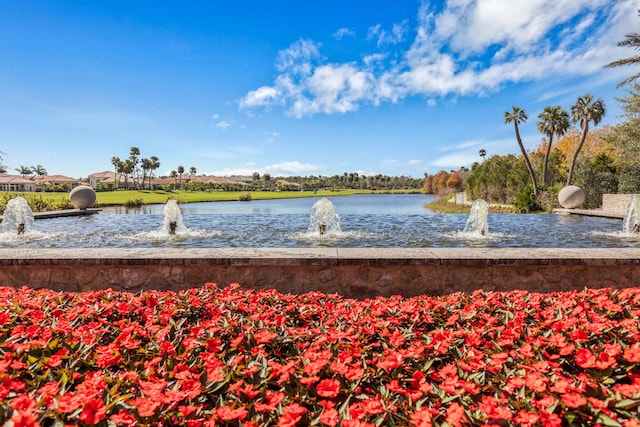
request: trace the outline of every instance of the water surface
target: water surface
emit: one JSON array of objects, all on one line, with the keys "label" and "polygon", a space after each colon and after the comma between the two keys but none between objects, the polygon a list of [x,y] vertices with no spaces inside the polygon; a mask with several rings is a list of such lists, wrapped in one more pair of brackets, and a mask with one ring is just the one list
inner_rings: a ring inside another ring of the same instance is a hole
[{"label": "water surface", "polygon": [[555,248],[640,247],[640,236],[625,236],[622,232],[622,221],[618,219],[542,214],[490,214],[488,218],[489,234],[485,236],[474,236],[462,232],[469,215],[435,213],[424,208],[425,204],[433,200],[433,195],[355,195],[329,198],[340,218],[342,232],[336,235],[326,236],[308,232],[311,209],[318,198],[272,200],[241,202],[218,202],[183,204],[180,208],[186,231],[170,237],[162,228],[164,205],[154,205],[137,208],[110,207],[95,215],[36,220],[34,231],[20,236],[7,233],[0,234],[0,247],[31,247],[54,248],[182,247],[189,248],[224,247],[392,247],[409,248],[432,247],[544,247]]}]

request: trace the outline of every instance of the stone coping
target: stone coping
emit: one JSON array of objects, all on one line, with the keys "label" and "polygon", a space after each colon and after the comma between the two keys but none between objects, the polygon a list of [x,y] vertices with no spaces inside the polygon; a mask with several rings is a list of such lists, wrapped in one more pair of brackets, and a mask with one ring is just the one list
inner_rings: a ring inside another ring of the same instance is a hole
[{"label": "stone coping", "polygon": [[640,265],[640,248],[191,248],[106,248],[60,248],[50,249],[28,248],[0,249],[0,266],[57,265],[79,264],[90,265],[111,265],[115,264],[134,265],[196,265],[201,264],[214,265],[276,265],[280,266],[301,265],[333,266],[338,265],[369,265],[374,266],[397,265],[512,265],[516,264],[537,265]]},{"label": "stone coping", "polygon": [[70,248],[52,249],[15,248],[0,250],[0,286],[46,288],[56,291],[89,291],[110,289],[118,291],[169,290],[178,291],[202,286],[206,283],[215,283],[223,287],[234,282],[247,289],[274,289],[280,292],[294,294],[321,292],[355,298],[430,295],[438,295],[456,292],[473,292],[479,289],[500,291],[521,290],[540,292],[570,291],[607,287],[616,289],[640,286],[640,248],[601,249],[507,248],[272,248],[211,248],[189,249],[156,248],[90,249]]}]

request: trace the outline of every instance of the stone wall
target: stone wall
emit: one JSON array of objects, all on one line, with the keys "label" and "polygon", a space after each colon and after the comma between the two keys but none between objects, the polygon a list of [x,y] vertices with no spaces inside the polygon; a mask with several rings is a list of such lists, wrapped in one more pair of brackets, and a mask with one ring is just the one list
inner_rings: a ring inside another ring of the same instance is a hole
[{"label": "stone wall", "polygon": [[634,194],[603,194],[603,202],[602,211],[607,212],[622,213],[622,214],[626,213],[629,204]]},{"label": "stone wall", "polygon": [[62,291],[87,291],[101,289],[136,292],[149,289],[176,291],[200,286],[209,282],[224,286],[236,282],[245,288],[274,288],[281,292],[298,294],[317,291],[357,298],[398,295],[409,297],[422,294],[437,295],[460,291],[469,292],[479,289],[507,291],[517,289],[539,292],[567,291],[603,287],[619,288],[640,286],[640,249],[351,249],[319,248],[315,249],[204,249],[183,250],[141,249],[77,250],[46,250],[0,251],[0,286],[46,288]]}]

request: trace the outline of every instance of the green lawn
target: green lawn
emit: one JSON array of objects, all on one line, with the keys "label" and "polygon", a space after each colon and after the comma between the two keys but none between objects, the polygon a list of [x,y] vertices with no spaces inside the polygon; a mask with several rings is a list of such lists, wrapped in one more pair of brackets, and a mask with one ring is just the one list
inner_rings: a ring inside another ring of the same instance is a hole
[{"label": "green lawn", "polygon": [[[252,200],[341,196],[345,196],[357,194],[378,194],[389,193],[385,191],[359,190],[338,190],[334,191],[322,190],[316,192],[308,191],[279,191],[223,192],[189,191],[177,190],[173,191],[157,190],[129,190],[125,191],[97,192],[96,206],[106,206],[132,204],[164,204],[170,198],[176,199],[180,203],[227,201],[237,201],[242,194],[250,193]],[[64,209],[72,207],[69,201],[69,193],[43,193],[39,192],[19,193],[0,192],[0,212],[9,198],[19,195],[26,198],[34,211]],[[394,190],[393,193],[403,193],[416,192],[416,190]]]},{"label": "green lawn", "polygon": [[153,191],[145,190],[136,191],[132,190],[125,191],[103,192],[97,192],[97,204],[101,206],[114,205],[122,205],[131,200],[141,198],[144,204],[152,204],[165,203],[170,198],[176,199],[180,203],[224,201],[237,201],[242,193],[250,193],[252,200],[278,199],[293,198],[337,196],[372,193],[369,191],[345,190],[335,191],[319,191],[315,193],[311,191],[289,191],[275,192],[271,191],[233,192],[199,192],[175,190],[174,191],[154,190]]}]

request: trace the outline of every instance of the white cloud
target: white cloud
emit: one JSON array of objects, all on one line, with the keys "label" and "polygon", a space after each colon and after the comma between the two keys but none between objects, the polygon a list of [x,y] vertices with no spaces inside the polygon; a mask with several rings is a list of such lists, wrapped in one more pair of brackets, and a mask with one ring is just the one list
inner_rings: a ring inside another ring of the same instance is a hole
[{"label": "white cloud", "polygon": [[331,62],[322,57],[319,44],[309,40],[299,40],[278,54],[275,63],[278,74],[272,86],[263,86],[247,93],[240,103],[242,109],[267,108],[280,105],[292,117],[353,112],[367,104],[377,106],[384,102],[395,103],[409,96],[425,96],[429,106],[436,105],[437,97],[448,97],[448,102],[458,96],[483,96],[499,89],[506,84],[568,76],[589,76],[601,72],[603,65],[630,53],[613,45],[624,38],[624,34],[636,26],[638,5],[637,0],[620,0],[611,5],[608,0],[516,0],[506,3],[502,0],[449,0],[443,11],[433,12],[426,1],[418,10],[413,40],[408,48],[399,43],[409,34],[407,20],[395,25],[389,32],[377,24],[369,28],[368,39],[375,39],[380,51],[362,56],[359,61],[339,63]]},{"label": "white cloud", "polygon": [[437,105],[437,101],[433,98],[429,98],[427,101],[427,106],[431,107],[435,107]]},{"label": "white cloud", "polygon": [[298,161],[291,161],[260,167],[254,167],[255,163],[250,163],[238,168],[226,168],[210,172],[209,174],[217,176],[235,176],[233,175],[249,176],[256,172],[261,174],[268,173],[272,176],[301,176],[310,174],[314,174],[323,169],[322,165],[305,164]]},{"label": "white cloud", "polygon": [[415,166],[421,163],[421,160],[420,160],[412,159],[414,160],[410,160],[406,163],[411,166]]},{"label": "white cloud", "polygon": [[301,163],[298,161],[289,161],[267,166],[262,169],[264,173],[269,173],[273,176],[287,176],[302,175],[314,173],[319,171],[324,167],[320,165],[308,164]]},{"label": "white cloud", "polygon": [[219,114],[212,114],[212,118],[214,119],[218,119],[219,118]]},{"label": "white cloud", "polygon": [[336,39],[336,40],[340,40],[345,37],[348,36],[354,36],[356,32],[348,28],[341,28],[339,29],[333,33],[332,37]]},{"label": "white cloud", "polygon": [[226,130],[228,128],[232,126],[231,124],[225,121],[221,121],[216,124],[216,127],[222,129],[222,130]]},{"label": "white cloud", "polygon": [[378,24],[369,28],[367,38],[368,40],[375,39],[378,47],[385,45],[400,43],[403,39],[408,30],[408,21],[404,21],[393,25],[391,31],[384,30],[380,24]]}]

